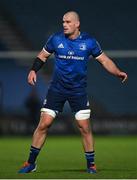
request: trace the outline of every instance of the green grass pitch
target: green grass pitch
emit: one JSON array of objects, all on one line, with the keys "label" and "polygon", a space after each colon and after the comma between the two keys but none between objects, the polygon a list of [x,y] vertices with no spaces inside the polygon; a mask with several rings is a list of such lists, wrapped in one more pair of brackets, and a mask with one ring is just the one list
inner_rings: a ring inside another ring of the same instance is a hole
[{"label": "green grass pitch", "polygon": [[98,171],[97,174],[88,174],[86,171],[86,163],[82,148],[81,141],[80,137],[76,136],[48,136],[47,141],[42,150],[39,156],[37,161],[38,167],[36,172],[27,174],[18,174],[17,172],[20,167],[24,161],[28,158],[28,154],[31,142],[31,138],[0,138],[0,178],[4,178],[25,179],[83,179],[114,179],[126,179],[137,178],[137,136],[127,136],[121,137],[117,136],[113,137],[109,136],[100,137],[95,137],[96,158],[96,162]]}]

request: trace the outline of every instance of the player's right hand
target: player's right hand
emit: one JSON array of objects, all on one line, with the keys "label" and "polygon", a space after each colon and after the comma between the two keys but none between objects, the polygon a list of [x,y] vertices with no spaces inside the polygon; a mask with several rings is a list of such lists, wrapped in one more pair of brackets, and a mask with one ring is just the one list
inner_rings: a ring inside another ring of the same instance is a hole
[{"label": "player's right hand", "polygon": [[118,75],[118,76],[122,81],[122,83],[126,82],[128,78],[128,75],[124,72],[121,71]]},{"label": "player's right hand", "polygon": [[35,85],[37,76],[35,71],[31,70],[28,75],[28,83],[32,85]]}]

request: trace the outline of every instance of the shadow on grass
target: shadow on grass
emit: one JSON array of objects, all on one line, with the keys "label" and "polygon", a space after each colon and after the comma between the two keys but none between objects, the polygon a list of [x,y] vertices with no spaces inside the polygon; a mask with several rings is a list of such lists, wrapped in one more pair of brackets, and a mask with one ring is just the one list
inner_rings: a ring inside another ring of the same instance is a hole
[{"label": "shadow on grass", "polygon": [[120,168],[114,168],[116,169],[110,168],[111,169],[107,168],[106,169],[104,168],[103,169],[99,169],[96,171],[100,172],[105,171],[115,171],[119,172],[120,170],[120,172],[125,171],[132,172],[136,171],[136,169],[132,169]]},{"label": "shadow on grass", "polygon": [[57,170],[53,169],[55,170],[47,170],[47,172],[86,172],[86,170],[84,169],[55,169]]},{"label": "shadow on grass", "polygon": [[[47,172],[52,172],[50,173],[56,172],[54,173],[65,172],[78,172],[87,173],[86,169],[55,169],[57,170],[53,169],[54,170],[49,169],[51,170],[47,170]],[[114,171],[113,172],[115,171],[120,172],[125,171],[130,172],[134,172],[137,170],[133,169],[128,169],[120,168],[122,169],[118,168],[117,169],[115,168],[116,169],[110,168],[111,169],[107,168],[106,169],[104,168],[99,168],[101,169],[97,169],[97,173],[104,172]],[[44,172],[43,170],[42,174]]]}]

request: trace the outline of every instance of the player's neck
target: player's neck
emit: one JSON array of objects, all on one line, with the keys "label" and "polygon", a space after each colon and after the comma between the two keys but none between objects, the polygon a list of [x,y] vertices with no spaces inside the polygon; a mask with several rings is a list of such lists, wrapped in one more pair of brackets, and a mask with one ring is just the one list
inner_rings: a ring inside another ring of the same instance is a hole
[{"label": "player's neck", "polygon": [[76,39],[80,34],[80,31],[77,31],[72,34],[68,36],[68,38],[74,40],[72,39]]}]

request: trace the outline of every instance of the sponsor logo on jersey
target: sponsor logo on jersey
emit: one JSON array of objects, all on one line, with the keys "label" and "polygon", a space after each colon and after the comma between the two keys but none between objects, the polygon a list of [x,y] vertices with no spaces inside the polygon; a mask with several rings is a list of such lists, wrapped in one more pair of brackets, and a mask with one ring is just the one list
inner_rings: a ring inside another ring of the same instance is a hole
[{"label": "sponsor logo on jersey", "polygon": [[84,60],[84,57],[82,56],[83,57],[79,56],[67,55],[69,56],[63,55],[58,55],[58,58],[63,59],[71,60],[69,59],[74,60]]},{"label": "sponsor logo on jersey", "polygon": [[83,43],[79,44],[80,51],[81,50],[86,50],[87,48],[85,43]]},{"label": "sponsor logo on jersey", "polygon": [[58,48],[64,48],[64,46],[61,42],[58,46]]}]

